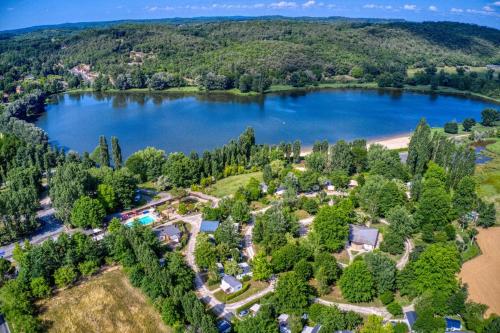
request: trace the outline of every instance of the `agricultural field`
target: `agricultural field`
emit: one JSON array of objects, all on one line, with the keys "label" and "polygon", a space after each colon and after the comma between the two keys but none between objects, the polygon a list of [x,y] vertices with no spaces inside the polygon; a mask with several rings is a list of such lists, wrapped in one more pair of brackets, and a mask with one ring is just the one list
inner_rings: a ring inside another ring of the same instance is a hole
[{"label": "agricultural field", "polygon": [[230,195],[234,195],[239,188],[246,185],[251,178],[256,178],[260,183],[262,180],[262,172],[252,172],[254,173],[249,173],[233,176],[217,181],[217,183],[211,186],[207,191],[210,194],[221,198]]},{"label": "agricultural field", "polygon": [[40,303],[42,310],[41,319],[48,323],[48,332],[111,332],[133,333],[138,332],[152,332],[167,333],[172,331],[163,324],[157,311],[147,302],[146,298],[140,291],[132,287],[126,276],[120,268],[107,272],[77,286],[60,291],[56,296]]},{"label": "agricultural field", "polygon": [[481,229],[477,237],[477,241],[482,251],[481,255],[463,264],[459,277],[461,278],[463,283],[467,283],[469,287],[469,296],[471,300],[490,306],[486,313],[488,315],[493,313],[500,314],[500,281],[498,277],[500,276],[500,227],[485,229]]}]

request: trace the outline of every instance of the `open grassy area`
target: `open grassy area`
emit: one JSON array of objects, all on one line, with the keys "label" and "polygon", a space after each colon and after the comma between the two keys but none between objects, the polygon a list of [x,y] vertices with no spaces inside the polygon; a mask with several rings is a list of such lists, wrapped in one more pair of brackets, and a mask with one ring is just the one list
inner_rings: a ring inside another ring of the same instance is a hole
[{"label": "open grassy area", "polygon": [[494,202],[495,204],[497,215],[497,224],[500,224],[500,140],[497,139],[495,143],[487,145],[485,150],[487,155],[493,158],[492,160],[485,164],[476,167],[476,177],[479,183],[478,193],[482,198],[490,202]]},{"label": "open grassy area", "polygon": [[235,194],[239,187],[246,185],[251,178],[256,178],[259,182],[262,181],[262,172],[253,172],[255,173],[250,173],[233,176],[228,177],[220,180],[205,191],[210,194],[218,197],[222,197]]},{"label": "open grassy area", "polygon": [[[457,74],[456,67],[452,66],[444,66],[442,67],[437,67],[437,69],[438,73],[442,68],[446,74]],[[487,71],[487,68],[484,66],[479,67],[467,66],[470,72],[483,73]],[[407,70],[407,74],[409,77],[413,77],[416,73],[424,70],[421,68],[408,68]]]},{"label": "open grassy area", "polygon": [[147,301],[141,291],[132,287],[124,273],[119,268],[97,276],[86,282],[72,288],[61,291],[53,297],[41,303],[42,312],[41,318],[49,324],[48,332],[80,332],[84,333],[97,332],[103,333],[108,332],[128,332],[132,333],[139,332],[172,332],[169,328],[163,324],[158,312]]}]

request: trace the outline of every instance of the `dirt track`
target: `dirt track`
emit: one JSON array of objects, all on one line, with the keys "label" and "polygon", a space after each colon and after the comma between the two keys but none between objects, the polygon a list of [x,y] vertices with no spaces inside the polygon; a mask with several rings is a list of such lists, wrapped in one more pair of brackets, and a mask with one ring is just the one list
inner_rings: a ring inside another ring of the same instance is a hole
[{"label": "dirt track", "polygon": [[463,283],[469,284],[469,296],[471,300],[485,304],[489,306],[487,315],[493,313],[500,314],[500,226],[493,228],[480,230],[478,237],[478,243],[482,251],[481,255],[467,262],[463,265],[462,270],[459,275]]}]

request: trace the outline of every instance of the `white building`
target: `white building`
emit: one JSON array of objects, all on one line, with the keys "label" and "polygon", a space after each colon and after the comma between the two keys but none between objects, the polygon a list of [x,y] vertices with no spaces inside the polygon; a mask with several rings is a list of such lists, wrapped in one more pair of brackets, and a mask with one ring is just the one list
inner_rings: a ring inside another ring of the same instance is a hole
[{"label": "white building", "polygon": [[234,277],[230,275],[224,275],[221,281],[221,283],[220,287],[225,293],[230,294],[234,293],[242,289],[242,283]]}]

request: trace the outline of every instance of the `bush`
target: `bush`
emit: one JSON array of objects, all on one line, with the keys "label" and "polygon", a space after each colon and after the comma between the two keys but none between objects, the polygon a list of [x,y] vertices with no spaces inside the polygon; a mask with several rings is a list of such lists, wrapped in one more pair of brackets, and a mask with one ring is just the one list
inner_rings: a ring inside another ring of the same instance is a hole
[{"label": "bush", "polygon": [[449,122],[444,125],[444,130],[446,133],[453,134],[457,134],[458,132],[458,124],[455,122]]},{"label": "bush", "polygon": [[30,285],[32,292],[33,296],[37,297],[38,298],[44,298],[49,297],[51,293],[51,289],[43,277],[32,278]]},{"label": "bush", "polygon": [[380,248],[383,252],[387,252],[394,255],[403,253],[404,249],[404,241],[402,237],[396,233],[389,231],[384,237],[384,239],[380,246]]},{"label": "bush", "polygon": [[77,273],[76,272],[72,266],[63,266],[56,270],[54,274],[54,281],[58,288],[62,288],[67,286],[71,284],[75,281],[77,277]]},{"label": "bush", "polygon": [[393,302],[394,300],[394,295],[391,291],[387,291],[383,293],[379,297],[383,305],[387,305]]},{"label": "bush", "polygon": [[407,333],[408,331],[408,326],[404,323],[398,322],[393,326],[394,330],[394,333]]},{"label": "bush", "polygon": [[467,118],[463,120],[462,124],[464,131],[470,131],[472,128],[476,123],[476,121],[472,118]]},{"label": "bush", "polygon": [[392,302],[386,307],[389,312],[390,313],[394,316],[400,316],[403,314],[403,310],[401,305],[400,304],[396,302]]},{"label": "bush", "polygon": [[80,263],[78,266],[78,268],[80,272],[83,276],[87,277],[91,276],[97,272],[99,267],[97,262],[92,260],[91,260]]}]

